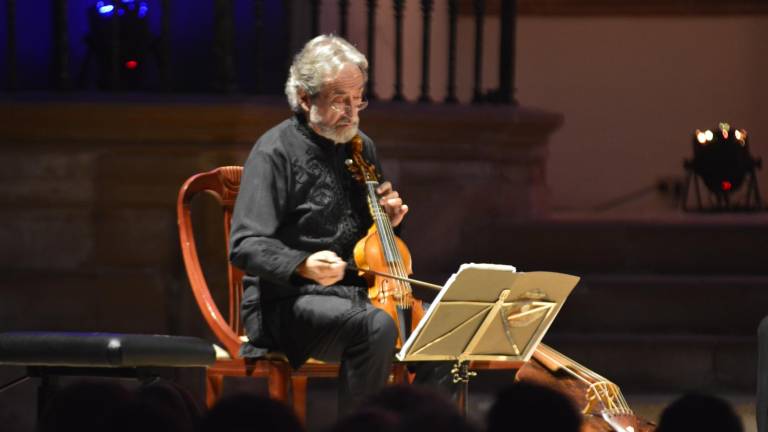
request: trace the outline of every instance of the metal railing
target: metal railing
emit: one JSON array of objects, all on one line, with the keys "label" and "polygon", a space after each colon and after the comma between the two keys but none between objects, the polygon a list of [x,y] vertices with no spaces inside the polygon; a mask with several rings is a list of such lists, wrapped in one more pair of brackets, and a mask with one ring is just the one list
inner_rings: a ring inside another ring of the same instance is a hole
[{"label": "metal railing", "polygon": [[[183,4],[169,0],[95,0],[89,17],[90,33],[86,38],[87,52],[79,74],[72,75],[71,32],[69,20],[71,3],[66,0],[51,0],[53,43],[50,55],[51,79],[47,86],[50,90],[69,91],[96,87],[100,90],[180,91],[173,84],[178,74],[171,62],[174,52],[170,37],[173,14],[184,13]],[[259,63],[265,52],[265,41],[280,40],[289,47],[298,36],[295,21],[296,14],[308,14],[311,36],[320,33],[321,8],[335,2],[338,9],[338,19],[334,33],[349,38],[350,0],[283,0],[275,2],[252,0],[248,25],[257,36],[246,50],[236,43],[236,24],[242,25],[242,19],[235,21],[235,0],[206,0],[212,2],[213,14],[212,49],[209,54],[210,68],[205,84],[194,90],[232,94],[247,93],[280,93],[280,86],[266,81],[261,67],[248,74],[238,74],[236,59],[252,55]],[[500,20],[500,43],[498,81],[500,87],[490,92],[483,92],[483,72],[484,56],[493,54],[484,50],[483,38],[486,18],[486,0],[463,0],[471,3],[474,27],[474,52],[472,102],[514,103],[514,75],[516,0],[502,0],[497,8]],[[421,69],[418,102],[430,102],[430,70],[433,12],[436,7],[446,7],[448,35],[444,46],[447,53],[445,103],[457,103],[457,59],[468,57],[469,53],[459,52],[457,47],[458,29],[461,2],[457,0],[419,0],[421,19]],[[353,41],[365,49],[370,65],[367,93],[373,98],[376,81],[376,14],[393,14],[395,45],[392,55],[395,67],[393,101],[405,100],[403,85],[404,24],[406,3],[413,0],[392,0],[392,9],[382,8],[377,0],[365,0],[365,41]],[[7,91],[25,91],[19,81],[18,51],[24,48],[16,37],[18,0],[5,0],[7,21],[6,86]],[[126,60],[126,51],[143,49],[146,57],[152,56],[156,65],[155,83],[150,86],[130,77],[138,74],[136,64]],[[159,16],[159,34],[151,37],[136,8],[143,4]],[[277,35],[273,27],[265,26],[265,9],[281,7],[283,22]],[[87,74],[88,63],[96,62],[99,76],[97,82]],[[293,53],[285,52],[278,63],[286,69]],[[98,27],[99,37],[93,35],[94,27]]]}]

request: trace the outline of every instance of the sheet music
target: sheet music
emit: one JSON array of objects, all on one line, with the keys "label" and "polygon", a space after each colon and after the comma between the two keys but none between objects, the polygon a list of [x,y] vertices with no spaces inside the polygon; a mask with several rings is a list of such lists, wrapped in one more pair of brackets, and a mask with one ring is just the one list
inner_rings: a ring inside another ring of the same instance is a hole
[{"label": "sheet music", "polygon": [[540,342],[568,296],[580,279],[576,276],[544,271],[518,272],[514,266],[507,265],[470,263],[461,265],[458,271],[451,276],[439,292],[421,320],[396,356],[399,361],[486,360],[513,361],[527,361],[536,345]]},{"label": "sheet music", "polygon": [[455,280],[459,273],[467,269],[474,268],[479,269],[498,270],[515,273],[517,271],[515,267],[510,265],[506,265],[485,263],[465,263],[460,266],[458,271],[452,274],[450,278],[446,282],[438,293],[425,314],[415,329],[403,345],[401,349],[396,355],[397,359],[402,361],[424,326],[443,297]]}]

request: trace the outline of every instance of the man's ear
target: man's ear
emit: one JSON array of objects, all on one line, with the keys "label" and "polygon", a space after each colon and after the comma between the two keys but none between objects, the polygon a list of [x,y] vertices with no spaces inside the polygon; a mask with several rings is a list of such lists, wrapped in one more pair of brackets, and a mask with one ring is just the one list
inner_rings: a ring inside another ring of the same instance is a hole
[{"label": "man's ear", "polygon": [[303,110],[307,113],[309,112],[311,108],[311,104],[310,97],[307,93],[303,91],[299,91],[299,104]]}]

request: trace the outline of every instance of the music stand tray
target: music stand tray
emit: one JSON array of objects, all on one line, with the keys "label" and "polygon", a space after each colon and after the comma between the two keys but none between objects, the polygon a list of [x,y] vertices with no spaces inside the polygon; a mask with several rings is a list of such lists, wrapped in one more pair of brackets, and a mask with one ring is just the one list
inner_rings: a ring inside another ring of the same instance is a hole
[{"label": "music stand tray", "polygon": [[462,265],[457,273],[453,274],[438,294],[421,321],[396,355],[399,361],[456,361],[457,366],[454,370],[454,381],[466,383],[472,374],[467,369],[468,362],[473,360],[523,362],[528,361],[560,310],[565,300],[579,281],[579,277],[551,272],[516,272],[515,266],[471,263]]}]

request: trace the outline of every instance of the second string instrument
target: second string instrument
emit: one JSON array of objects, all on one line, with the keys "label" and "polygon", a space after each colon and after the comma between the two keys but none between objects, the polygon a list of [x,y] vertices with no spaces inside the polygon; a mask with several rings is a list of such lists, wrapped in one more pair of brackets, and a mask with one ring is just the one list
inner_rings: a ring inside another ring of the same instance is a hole
[{"label": "second string instrument", "polygon": [[[413,297],[413,292],[409,282],[402,280],[412,273],[412,265],[410,253],[405,243],[395,234],[388,215],[379,202],[380,198],[376,191],[380,183],[380,178],[375,166],[363,157],[363,139],[357,135],[349,144],[351,157],[346,160],[347,167],[355,179],[365,186],[367,201],[373,223],[366,236],[355,245],[354,252],[355,265],[368,284],[368,296],[373,304],[387,312],[397,324],[398,332],[397,346],[399,349],[423,316],[424,312],[421,302]],[[384,275],[392,275],[402,279],[396,279]]]}]

